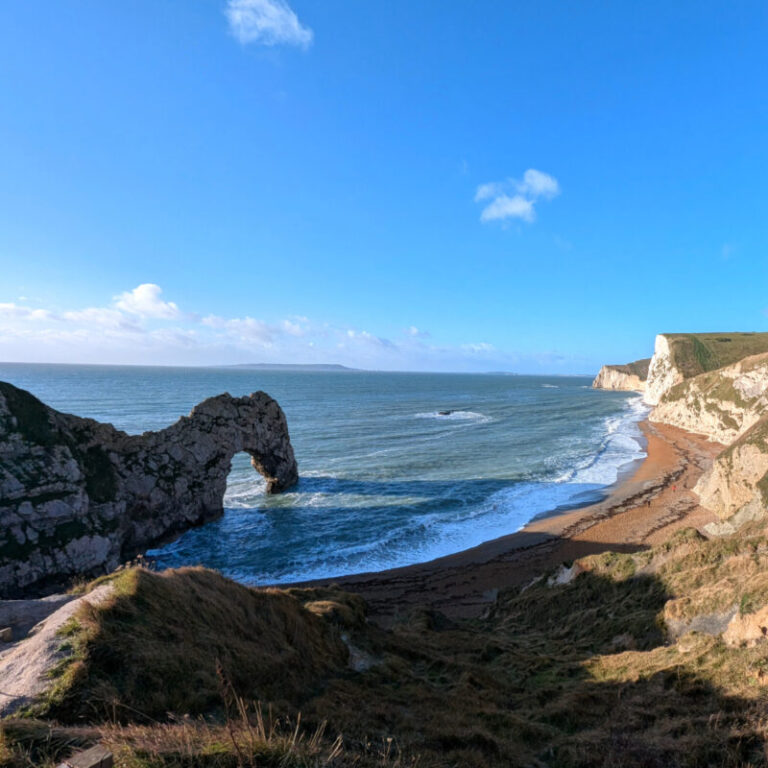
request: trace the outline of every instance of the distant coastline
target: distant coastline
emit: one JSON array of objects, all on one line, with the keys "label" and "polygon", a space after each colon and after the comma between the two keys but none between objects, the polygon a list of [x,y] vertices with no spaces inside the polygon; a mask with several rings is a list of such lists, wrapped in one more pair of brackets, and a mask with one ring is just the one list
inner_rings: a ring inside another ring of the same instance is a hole
[{"label": "distant coastline", "polygon": [[294,364],[272,363],[245,363],[222,366],[223,368],[247,370],[264,370],[287,371],[342,372],[364,372],[365,369],[353,368],[339,364]]}]

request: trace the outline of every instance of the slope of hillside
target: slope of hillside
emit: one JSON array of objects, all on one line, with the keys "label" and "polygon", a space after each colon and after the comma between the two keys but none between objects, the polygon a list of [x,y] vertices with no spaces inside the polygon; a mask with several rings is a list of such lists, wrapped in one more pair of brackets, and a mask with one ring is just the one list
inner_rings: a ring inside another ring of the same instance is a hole
[{"label": "slope of hillside", "polygon": [[[608,553],[583,558],[528,585],[501,593],[485,619],[455,623],[434,612],[419,610],[408,615],[387,632],[365,622],[362,601],[337,590],[252,591],[202,569],[153,573],[128,570],[115,579],[115,599],[77,614],[61,641],[72,649],[72,661],[52,671],[56,695],[46,698],[37,713],[57,716],[73,725],[56,730],[58,740],[38,738],[49,754],[34,765],[49,765],[66,750],[65,733],[81,740],[87,723],[92,737],[106,742],[126,768],[170,768],[174,766],[406,766],[418,755],[418,766],[731,766],[762,766],[768,729],[762,703],[768,675],[768,646],[763,629],[768,605],[768,539],[762,529],[710,542],[688,528],[661,547],[633,554]],[[298,710],[318,757],[307,760],[272,728],[237,704],[237,721],[223,726],[237,694],[260,701],[270,723],[296,722]],[[1,726],[0,766],[22,766],[22,749],[32,750],[8,721]],[[215,616],[237,617],[235,628],[214,632]],[[194,631],[176,636],[190,620]]]}]

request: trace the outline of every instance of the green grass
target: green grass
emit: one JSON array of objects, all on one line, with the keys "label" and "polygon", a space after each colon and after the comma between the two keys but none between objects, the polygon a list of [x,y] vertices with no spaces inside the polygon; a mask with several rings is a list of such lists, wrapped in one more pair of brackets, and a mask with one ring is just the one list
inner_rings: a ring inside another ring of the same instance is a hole
[{"label": "green grass", "polygon": [[768,352],[768,333],[752,333],[737,332],[733,333],[685,334],[664,334],[669,341],[672,357],[675,365],[682,373],[684,377],[688,378],[732,364],[752,355]]},{"label": "green grass", "polygon": [[641,381],[645,381],[647,379],[650,362],[650,358],[646,358],[626,364],[606,366],[612,369],[631,375],[636,375]]}]

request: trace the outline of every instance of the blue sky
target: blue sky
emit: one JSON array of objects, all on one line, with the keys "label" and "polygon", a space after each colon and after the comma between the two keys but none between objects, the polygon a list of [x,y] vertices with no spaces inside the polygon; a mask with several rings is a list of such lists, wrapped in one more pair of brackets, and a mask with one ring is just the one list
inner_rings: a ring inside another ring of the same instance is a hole
[{"label": "blue sky", "polygon": [[535,2],[395,0],[229,0],[40,0],[0,4],[0,359],[24,361],[157,363],[334,362],[384,369],[592,372],[603,362],[619,362],[651,354],[654,334],[664,331],[767,330],[768,10],[759,2]]}]

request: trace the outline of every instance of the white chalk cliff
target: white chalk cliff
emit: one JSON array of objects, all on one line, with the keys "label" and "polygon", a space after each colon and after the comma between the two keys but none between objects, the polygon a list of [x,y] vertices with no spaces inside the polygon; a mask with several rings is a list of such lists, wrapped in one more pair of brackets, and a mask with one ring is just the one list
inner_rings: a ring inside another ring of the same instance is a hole
[{"label": "white chalk cliff", "polygon": [[593,388],[624,391],[633,391],[644,392],[650,359],[645,359],[622,365],[606,365],[602,366],[592,385]]},{"label": "white chalk cliff", "polygon": [[660,334],[656,336],[654,351],[649,367],[644,396],[644,402],[649,405],[656,405],[667,391],[684,379],[683,374],[676,365],[671,352],[669,341],[666,335]]}]

